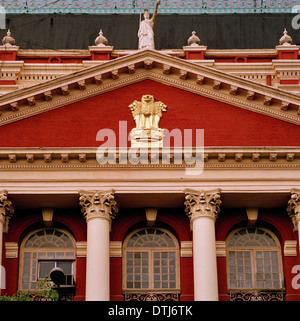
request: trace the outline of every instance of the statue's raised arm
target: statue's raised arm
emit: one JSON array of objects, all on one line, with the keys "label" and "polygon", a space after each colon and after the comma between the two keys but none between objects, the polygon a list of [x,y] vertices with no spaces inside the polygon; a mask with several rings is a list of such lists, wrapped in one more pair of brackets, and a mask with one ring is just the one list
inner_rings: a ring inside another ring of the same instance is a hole
[{"label": "statue's raised arm", "polygon": [[153,22],[153,24],[157,15],[158,7],[160,5],[161,1],[159,0],[158,0],[156,4],[154,12],[151,19]]},{"label": "statue's raised arm", "polygon": [[140,24],[138,32],[139,44],[138,50],[139,49],[155,49],[154,40],[154,22],[157,15],[158,7],[160,3],[160,0],[158,0],[153,14],[151,19],[150,20],[150,15],[148,9],[144,9],[144,20],[140,21]]}]

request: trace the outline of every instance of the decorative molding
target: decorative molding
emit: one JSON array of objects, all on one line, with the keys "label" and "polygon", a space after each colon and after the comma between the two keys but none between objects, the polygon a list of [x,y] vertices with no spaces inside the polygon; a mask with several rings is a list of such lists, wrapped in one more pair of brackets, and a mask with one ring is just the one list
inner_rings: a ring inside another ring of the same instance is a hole
[{"label": "decorative molding", "polygon": [[[213,99],[223,102],[248,110],[259,113],[298,125],[300,124],[300,118],[297,112],[299,105],[299,97],[291,93],[265,85],[256,83],[224,72],[188,61],[150,50],[143,50],[118,59],[111,60],[103,64],[97,65],[32,86],[3,95],[0,99],[0,104],[4,106],[0,120],[0,126],[79,101],[147,79],[153,80]],[[23,102],[25,98],[35,108],[27,109]],[[45,92],[52,92],[52,101],[45,100]],[[11,103],[18,105],[19,110],[11,113]],[[78,83],[85,82],[86,90],[79,90]],[[128,73],[134,65],[135,73]],[[102,86],[90,86],[96,82]],[[290,106],[286,110],[281,108],[286,105]],[[59,98],[58,88],[63,95]],[[268,106],[270,101],[272,96],[272,106]],[[176,73],[180,77],[172,77]],[[238,94],[235,93],[238,87]]]},{"label": "decorative molding", "polygon": [[28,96],[27,101],[30,106],[35,106],[36,104],[36,102],[35,97],[31,96],[33,97],[29,97]]},{"label": "decorative molding", "polygon": [[110,241],[110,257],[122,257],[122,242],[120,241]]},{"label": "decorative molding", "polygon": [[18,243],[16,242],[5,242],[5,258],[8,259],[13,259],[18,258]]},{"label": "decorative molding", "polygon": [[196,83],[200,85],[204,84],[205,80],[205,77],[201,75],[197,75],[197,78]]},{"label": "decorative molding", "polygon": [[248,225],[250,226],[254,226],[256,223],[258,217],[258,213],[259,209],[257,208],[246,208],[246,210],[248,221]]},{"label": "decorative molding", "polygon": [[69,95],[70,91],[69,93],[69,89],[68,85],[65,85],[61,87],[61,91],[64,96],[65,96]]},{"label": "decorative molding", "polygon": [[148,292],[134,293],[128,292],[124,294],[124,300],[127,301],[179,301],[179,293],[170,293],[156,292],[154,293]]},{"label": "decorative molding", "polygon": [[252,155],[252,159],[254,162],[258,162],[260,159],[260,153],[253,153]]},{"label": "decorative molding", "polygon": [[32,154],[26,154],[26,159],[28,163],[33,163],[34,159],[34,155]]},{"label": "decorative molding", "polygon": [[76,257],[87,257],[87,242],[85,241],[77,241],[76,244]]},{"label": "decorative molding", "polygon": [[284,243],[284,256],[297,256],[297,241],[295,240],[286,240]]},{"label": "decorative molding", "polygon": [[157,216],[157,209],[153,208],[146,208],[145,211],[147,223],[148,228],[149,227],[153,227],[155,224],[155,223]]},{"label": "decorative molding", "polygon": [[268,106],[271,105],[272,99],[272,97],[266,96],[265,95],[263,104]]},{"label": "decorative molding", "polygon": [[186,79],[188,74],[187,70],[179,70],[179,78],[183,80],[185,80]]},{"label": "decorative molding", "polygon": [[163,72],[164,74],[169,75],[171,71],[171,66],[167,64],[164,64],[163,67]]},{"label": "decorative molding", "polygon": [[288,200],[287,212],[291,219],[294,226],[294,231],[297,231],[298,229],[298,224],[300,221],[300,190],[295,189],[291,191],[291,197],[289,201]]},{"label": "decorative molding", "polygon": [[229,291],[230,299],[230,301],[283,301],[284,299],[284,295],[283,291]]},{"label": "decorative molding", "polygon": [[53,225],[53,217],[54,209],[52,208],[43,208],[42,211],[42,216],[44,224],[44,226],[48,227],[52,227]]},{"label": "decorative molding", "polygon": [[286,158],[287,161],[293,161],[295,157],[295,154],[293,153],[287,153]]},{"label": "decorative molding", "polygon": [[238,92],[238,87],[236,86],[231,85],[230,88],[230,94],[232,95],[236,95]]},{"label": "decorative molding", "polygon": [[213,85],[213,89],[218,90],[221,88],[221,81],[215,80],[214,79]]},{"label": "decorative molding", "polygon": [[226,257],[226,242],[224,241],[216,241],[216,256],[219,257]]},{"label": "decorative molding", "polygon": [[48,101],[52,100],[52,95],[51,90],[46,91],[44,92],[45,100]]},{"label": "decorative molding", "polygon": [[186,194],[185,199],[184,206],[185,204],[185,210],[186,214],[190,220],[191,230],[193,226],[193,221],[198,218],[203,217],[211,219],[215,221],[220,211],[221,200],[220,197],[220,189],[209,191],[196,191],[187,189],[183,192]]},{"label": "decorative molding", "polygon": [[10,103],[10,104],[12,112],[13,111],[18,111],[19,110],[18,103],[17,102],[14,102]]},{"label": "decorative molding", "polygon": [[[181,249],[180,253],[181,257],[193,257],[193,242],[191,241],[181,241]],[[226,257],[226,242],[224,241],[216,241],[216,256],[219,257]]]},{"label": "decorative molding", "polygon": [[15,163],[17,159],[17,158],[16,154],[8,154],[8,158],[10,163]]},{"label": "decorative molding", "polygon": [[82,90],[86,89],[86,85],[85,80],[79,80],[77,83],[80,90]]},{"label": "decorative molding", "polygon": [[193,242],[191,241],[181,241],[181,245],[180,256],[183,257],[192,257],[193,255]]},{"label": "decorative molding", "polygon": [[4,233],[8,233],[8,229],[9,221],[13,215],[14,211],[14,208],[11,201],[8,199],[8,195],[7,191],[3,190],[1,191],[0,192],[0,224],[3,224],[3,231]]},{"label": "decorative molding", "polygon": [[117,202],[115,201],[114,194],[114,190],[108,191],[96,191],[92,192],[88,191],[80,191],[79,203],[81,207],[82,212],[86,221],[96,218],[103,218],[109,220],[110,224],[115,217],[118,212]]},{"label": "decorative molding", "polygon": [[[120,241],[110,241],[110,245],[109,243],[110,249],[110,257],[122,257],[122,242]],[[80,241],[76,242],[76,256],[79,257],[83,258],[87,257],[87,242],[85,241]]]},{"label": "decorative molding", "polygon": [[[184,150],[173,148],[168,149],[168,158],[165,157],[164,148],[159,148],[154,151],[148,150],[149,164],[134,164],[128,160],[124,164],[124,148],[120,150],[116,149],[116,164],[101,164],[97,162],[97,147],[92,147],[84,148],[80,147],[64,148],[33,148],[0,148],[0,169],[25,169],[70,168],[90,168],[109,167],[114,168],[118,167],[139,168],[153,168],[157,167],[166,168],[184,168],[191,167],[191,164],[186,163],[188,157],[182,157]],[[256,169],[260,168],[265,169],[269,168],[273,169],[277,168],[292,169],[300,168],[300,147],[209,147],[205,147],[204,160],[204,168],[217,168],[244,169],[251,168]],[[174,163],[177,158],[182,159],[182,164]],[[122,152],[123,162],[119,163]],[[130,148],[127,148],[127,157],[129,154]],[[256,162],[258,153],[261,157]],[[196,149],[192,149],[192,153],[196,152]]]}]

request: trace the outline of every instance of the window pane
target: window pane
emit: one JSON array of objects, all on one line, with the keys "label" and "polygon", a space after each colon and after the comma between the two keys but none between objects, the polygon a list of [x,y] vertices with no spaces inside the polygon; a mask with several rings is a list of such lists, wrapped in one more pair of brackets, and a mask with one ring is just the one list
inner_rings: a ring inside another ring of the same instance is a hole
[{"label": "window pane", "polygon": [[165,289],[170,288],[174,288],[174,281],[176,285],[176,263],[174,258],[175,256],[175,252],[167,252],[163,251],[165,252],[156,252],[153,254],[154,260],[154,276],[155,288]]},{"label": "window pane", "polygon": [[65,274],[67,275],[71,275],[73,274],[72,271],[72,262],[68,261],[58,261],[57,263],[57,267],[62,268]]},{"label": "window pane", "polygon": [[[278,281],[280,279],[279,272],[279,263],[278,259],[270,259],[270,257],[276,257],[277,255],[277,251],[258,251],[260,252],[256,252],[256,267],[257,271],[256,275],[257,281],[257,287],[260,288],[268,288],[273,289],[280,288],[280,285]],[[261,259],[259,258],[257,257],[261,257]]]},{"label": "window pane", "polygon": [[148,248],[159,247],[175,247],[175,244],[171,236],[169,235],[165,232],[161,230],[157,229],[144,229],[133,234],[127,243],[127,247],[144,247]]},{"label": "window pane", "polygon": [[55,266],[55,262],[50,262],[44,261],[46,262],[39,262],[39,278],[44,278],[48,276],[49,276],[51,269],[53,269]]},{"label": "window pane", "polygon": [[250,251],[229,251],[229,257],[231,258],[229,261],[229,269],[231,273],[229,273],[229,281],[230,287],[235,288],[247,288],[252,287],[252,278],[251,263],[249,259],[250,255]]},{"label": "window pane", "polygon": [[265,231],[259,228],[246,228],[236,232],[235,234],[231,236],[230,240],[228,242],[228,246],[252,246],[256,247],[263,246],[276,246],[276,242],[275,241],[271,235]]},{"label": "window pane", "polygon": [[44,229],[35,233],[29,237],[25,244],[25,247],[34,247],[32,248],[40,247],[44,248],[63,247],[69,247],[73,248],[74,246],[72,241],[68,235],[62,232],[58,231],[54,229]]},{"label": "window pane", "polygon": [[148,288],[149,284],[148,283],[149,278],[148,271],[149,260],[148,259],[148,253],[146,252],[127,252],[126,257],[127,268],[126,279],[127,288],[133,288],[137,289],[144,288],[142,289]]}]

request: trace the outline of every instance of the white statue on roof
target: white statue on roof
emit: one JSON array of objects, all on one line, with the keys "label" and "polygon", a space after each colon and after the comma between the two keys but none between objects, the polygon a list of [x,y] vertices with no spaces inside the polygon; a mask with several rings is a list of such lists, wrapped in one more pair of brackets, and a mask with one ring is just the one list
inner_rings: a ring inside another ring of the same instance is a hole
[{"label": "white statue on roof", "polygon": [[140,24],[138,32],[139,44],[138,49],[155,49],[154,38],[154,24],[156,17],[158,9],[159,3],[160,5],[160,0],[158,0],[153,14],[151,19],[148,9],[144,9],[144,19],[142,22],[140,18]]}]

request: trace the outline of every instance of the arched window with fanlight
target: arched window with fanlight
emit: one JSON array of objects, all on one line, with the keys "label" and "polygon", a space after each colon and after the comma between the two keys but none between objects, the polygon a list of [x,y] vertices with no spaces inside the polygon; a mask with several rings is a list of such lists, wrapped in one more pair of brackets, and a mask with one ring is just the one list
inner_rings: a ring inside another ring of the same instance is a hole
[{"label": "arched window with fanlight", "polygon": [[123,288],[124,292],[169,292],[178,293],[180,289],[179,270],[179,249],[177,240],[168,230],[157,228],[145,228],[132,232],[127,238],[124,243],[123,249],[124,253],[123,268]]},{"label": "arched window with fanlight", "polygon": [[279,241],[271,231],[263,228],[242,228],[231,233],[227,239],[227,264],[228,286],[229,289],[238,290],[248,289],[257,290],[277,290],[282,289],[283,285],[281,252]]},{"label": "arched window with fanlight", "polygon": [[62,268],[65,274],[66,279],[65,281],[65,285],[74,285],[75,265],[75,242],[72,236],[66,231],[58,229],[48,228],[38,230],[31,233],[25,237],[20,250],[20,258],[19,289],[22,290],[36,289],[37,281],[45,278],[49,275],[51,270],[56,267]]}]

